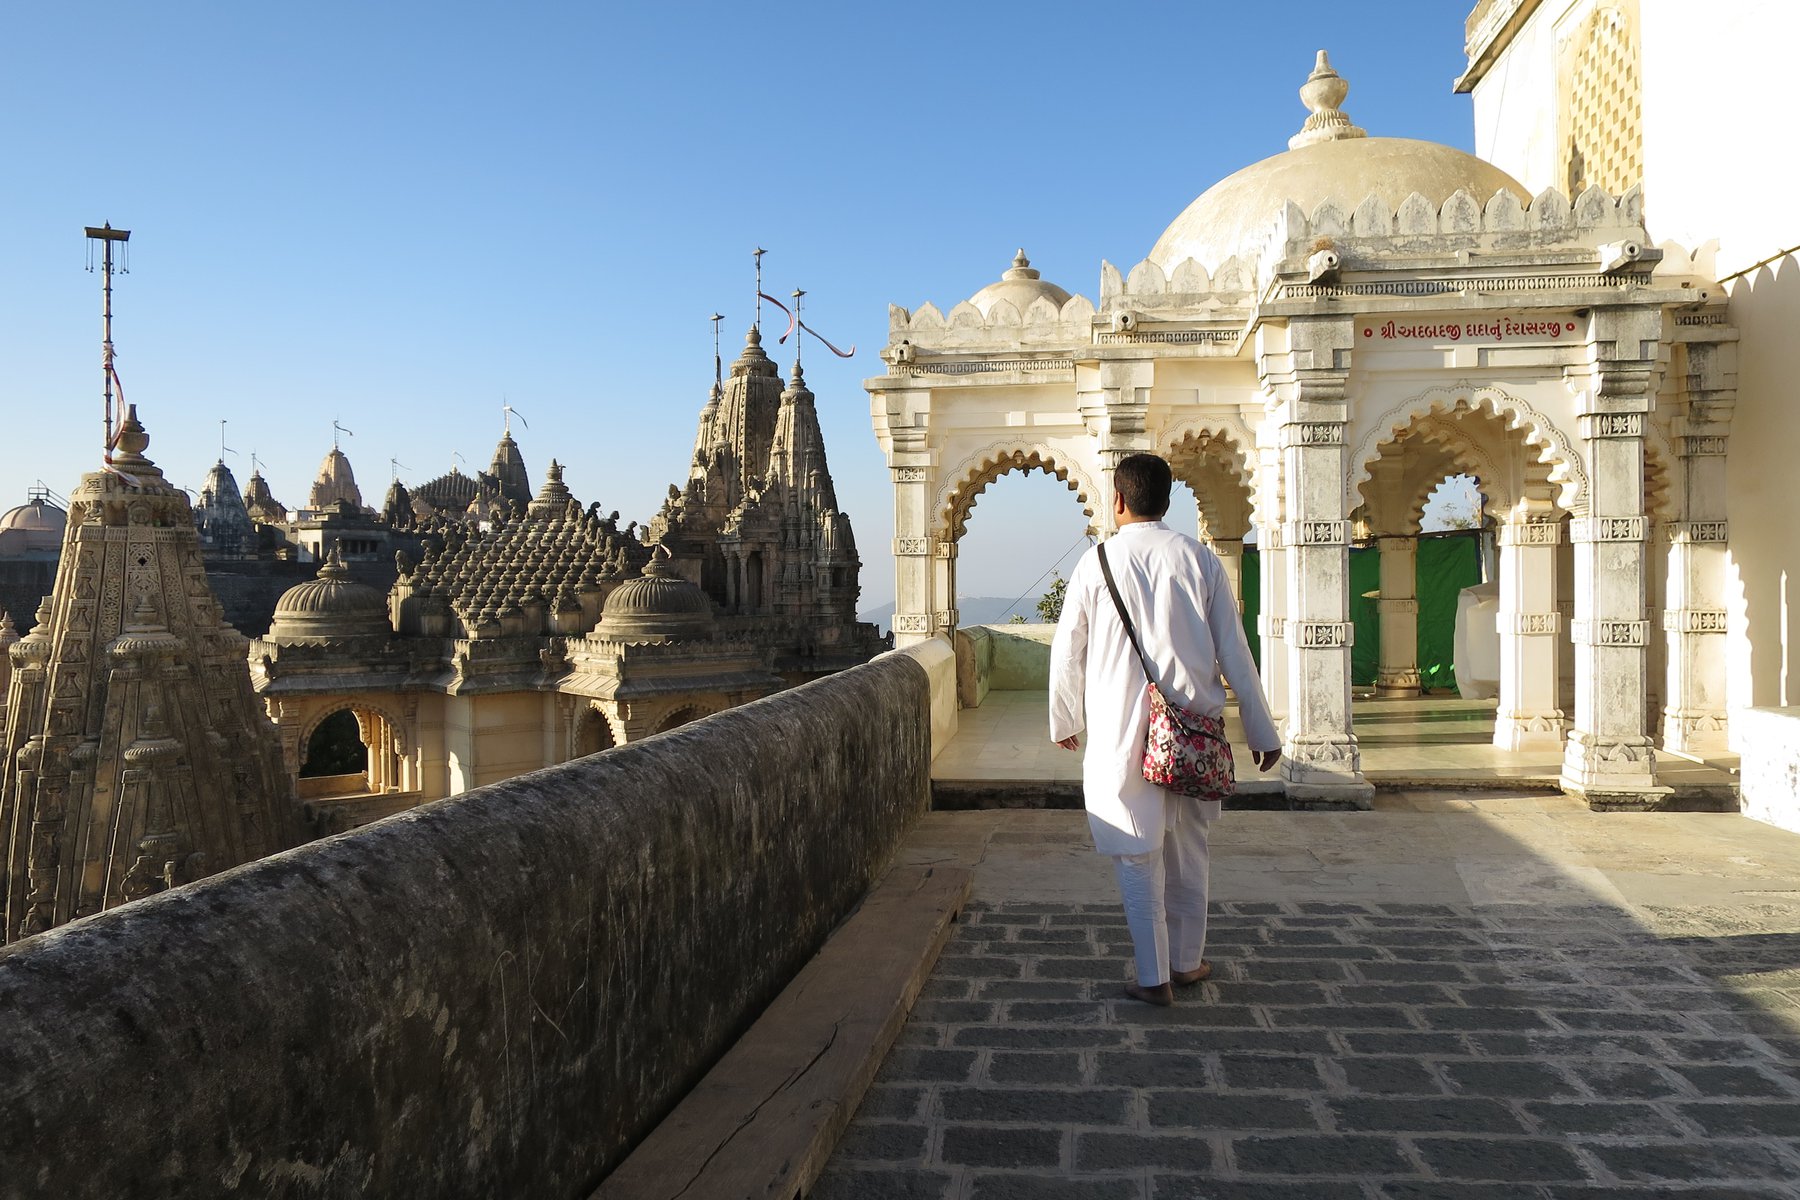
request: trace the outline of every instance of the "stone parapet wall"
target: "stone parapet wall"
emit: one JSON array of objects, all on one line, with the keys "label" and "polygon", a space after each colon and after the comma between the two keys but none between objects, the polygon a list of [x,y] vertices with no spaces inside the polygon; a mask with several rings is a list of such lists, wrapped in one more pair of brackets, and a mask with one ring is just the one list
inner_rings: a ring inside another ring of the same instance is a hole
[{"label": "stone parapet wall", "polygon": [[1733,732],[1741,747],[1740,787],[1744,814],[1790,831],[1800,832],[1800,707],[1752,708],[1732,714]]},{"label": "stone parapet wall", "polygon": [[1056,625],[1026,623],[961,627],[956,632],[957,685],[959,701],[964,708],[978,708],[990,691],[1048,691],[1049,653]]},{"label": "stone parapet wall", "polygon": [[930,665],[894,655],[644,741],[469,793],[22,941],[0,955],[0,1197],[235,1196],[584,1197],[752,1021],[859,900],[929,799]]}]

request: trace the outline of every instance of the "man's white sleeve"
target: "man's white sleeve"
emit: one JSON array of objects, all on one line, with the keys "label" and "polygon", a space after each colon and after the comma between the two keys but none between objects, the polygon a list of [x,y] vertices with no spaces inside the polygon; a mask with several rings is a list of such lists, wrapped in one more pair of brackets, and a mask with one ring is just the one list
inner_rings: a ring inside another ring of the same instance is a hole
[{"label": "man's white sleeve", "polygon": [[1250,652],[1239,612],[1223,568],[1216,557],[1208,555],[1207,575],[1209,584],[1207,621],[1211,631],[1221,672],[1235,693],[1249,748],[1256,751],[1281,749],[1281,740],[1272,720],[1254,660]]},{"label": "man's white sleeve", "polygon": [[1091,596],[1089,588],[1084,586],[1082,563],[1078,563],[1065,590],[1064,605],[1051,646],[1049,689],[1049,723],[1051,740],[1060,741],[1085,729],[1084,696]]}]

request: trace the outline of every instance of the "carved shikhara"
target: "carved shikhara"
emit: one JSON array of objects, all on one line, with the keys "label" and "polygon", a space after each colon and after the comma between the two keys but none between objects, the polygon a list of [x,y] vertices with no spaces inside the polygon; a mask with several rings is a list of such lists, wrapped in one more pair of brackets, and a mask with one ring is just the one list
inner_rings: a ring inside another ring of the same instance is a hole
[{"label": "carved shikhara", "polygon": [[896,614],[893,619],[893,629],[895,633],[916,634],[928,634],[932,632],[930,615],[925,614]]},{"label": "carved shikhara", "polygon": [[1346,647],[1352,645],[1354,631],[1351,622],[1290,621],[1287,626],[1291,634],[1288,640],[1296,647],[1302,649],[1328,649]]},{"label": "carved shikhara", "polygon": [[1560,544],[1562,537],[1562,527],[1559,521],[1548,520],[1527,522],[1509,521],[1498,526],[1498,543],[1503,546],[1550,546]]},{"label": "carved shikhara", "polygon": [[1302,521],[1285,523],[1284,534],[1285,544],[1293,546],[1319,546],[1342,545],[1347,543],[1349,522],[1341,520],[1329,521]]},{"label": "carved shikhara", "polygon": [[931,553],[931,538],[916,537],[914,538],[895,538],[893,545],[893,551],[896,556],[925,556]]},{"label": "carved shikhara", "polygon": [[1321,447],[1342,446],[1344,442],[1344,422],[1298,422],[1281,426],[1281,443],[1283,448],[1298,447]]},{"label": "carved shikhara", "polygon": [[1644,434],[1643,414],[1635,412],[1618,413],[1583,413],[1578,420],[1578,429],[1580,436],[1586,439],[1617,438],[1640,438]]},{"label": "carved shikhara", "polygon": [[1499,615],[1500,631],[1518,636],[1542,636],[1556,634],[1560,629],[1561,617],[1559,612],[1503,612]]},{"label": "carved shikhara", "polygon": [[1662,627],[1664,631],[1683,634],[1722,634],[1727,632],[1727,613],[1722,609],[1709,609],[1690,608],[1662,610]]},{"label": "carved shikhara", "polygon": [[1646,539],[1647,527],[1647,518],[1640,516],[1599,516],[1573,518],[1570,523],[1571,539],[1576,542],[1593,542],[1608,543],[1641,542]]},{"label": "carved shikhara", "polygon": [[1647,645],[1648,620],[1576,620],[1571,622],[1571,639],[1575,644],[1593,646],[1638,648]]},{"label": "carved shikhara", "polygon": [[1690,521],[1686,522],[1671,522],[1664,525],[1664,536],[1669,543],[1713,543],[1720,544],[1728,542],[1728,521]]}]

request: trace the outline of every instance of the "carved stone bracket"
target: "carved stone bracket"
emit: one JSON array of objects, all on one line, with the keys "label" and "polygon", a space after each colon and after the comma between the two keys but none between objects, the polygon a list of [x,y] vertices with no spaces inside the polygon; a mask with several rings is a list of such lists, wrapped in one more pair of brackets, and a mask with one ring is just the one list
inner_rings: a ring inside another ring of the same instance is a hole
[{"label": "carved stone bracket", "polygon": [[1608,438],[1635,438],[1643,436],[1643,414],[1635,412],[1582,413],[1578,421],[1578,431],[1580,436],[1587,439]]},{"label": "carved stone bracket", "polygon": [[1727,632],[1727,617],[1724,609],[1708,609],[1689,608],[1685,609],[1668,609],[1662,611],[1662,629],[1668,632],[1687,634],[1715,633],[1722,634]]},{"label": "carved stone bracket", "polygon": [[1292,621],[1288,627],[1291,634],[1288,640],[1294,646],[1301,649],[1331,649],[1353,645],[1354,628],[1350,622]]},{"label": "carved stone bracket", "polygon": [[1724,521],[1667,522],[1663,528],[1665,539],[1671,543],[1724,543],[1728,541],[1728,523]]},{"label": "carved stone bracket", "polygon": [[1539,546],[1560,544],[1562,536],[1562,525],[1555,521],[1532,521],[1528,522],[1505,522],[1498,527],[1498,543],[1503,546]]},{"label": "carved stone bracket", "polygon": [[1296,447],[1319,447],[1340,446],[1344,444],[1344,424],[1340,422],[1298,422],[1281,426],[1281,444],[1283,448]]},{"label": "carved stone bracket", "polygon": [[1646,539],[1647,519],[1642,516],[1608,517],[1607,516],[1573,518],[1570,523],[1571,539],[1576,542],[1640,542]]},{"label": "carved stone bracket", "polygon": [[1643,620],[1625,620],[1603,619],[1599,620],[1576,620],[1571,622],[1571,637],[1574,644],[1607,647],[1642,647],[1646,645],[1649,621]]},{"label": "carved stone bracket", "polygon": [[1503,612],[1496,617],[1499,631],[1517,636],[1537,636],[1554,635],[1560,630],[1561,614],[1557,612]]}]

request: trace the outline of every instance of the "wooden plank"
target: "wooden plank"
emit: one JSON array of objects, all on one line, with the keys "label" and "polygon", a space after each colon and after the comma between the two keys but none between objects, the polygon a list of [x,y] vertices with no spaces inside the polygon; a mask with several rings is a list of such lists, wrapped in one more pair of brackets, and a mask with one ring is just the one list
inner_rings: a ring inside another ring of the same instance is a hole
[{"label": "wooden plank", "polygon": [[812,1186],[896,1037],[938,957],[970,889],[971,871],[959,867],[898,867],[892,870],[733,1048],[603,1183],[590,1200],[793,1200]]}]

